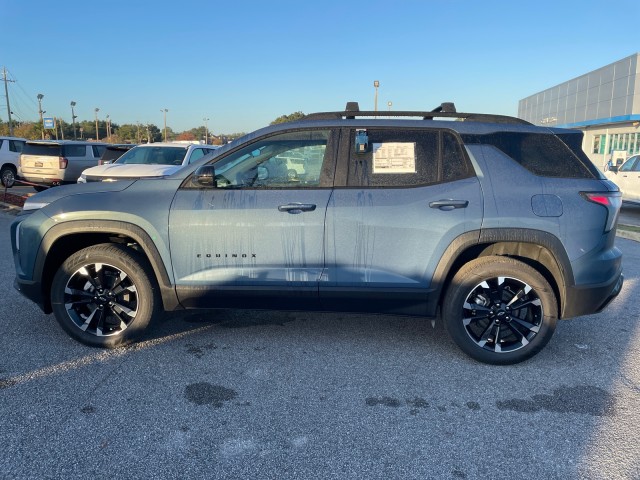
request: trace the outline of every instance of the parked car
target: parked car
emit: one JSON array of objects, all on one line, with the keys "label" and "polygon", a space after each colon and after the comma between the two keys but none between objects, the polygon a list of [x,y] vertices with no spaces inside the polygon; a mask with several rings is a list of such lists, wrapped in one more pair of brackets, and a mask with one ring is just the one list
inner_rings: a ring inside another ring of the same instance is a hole
[{"label": "parked car", "polygon": [[14,137],[0,137],[0,181],[3,187],[9,188],[13,186],[18,175],[19,159],[20,154],[27,139]]},{"label": "parked car", "polygon": [[20,157],[21,175],[26,181],[38,184],[34,187],[37,191],[41,191],[49,187],[69,183],[76,183],[78,176],[86,169],[97,164],[107,146],[106,144],[93,142],[64,140],[60,141],[50,141],[27,141]]},{"label": "parked car", "polygon": [[111,163],[90,168],[82,172],[81,176],[77,180],[78,184],[97,181],[109,181],[147,177],[163,177],[173,173],[183,166],[191,163],[215,151],[219,147],[210,145],[169,143],[155,143],[136,146]]},{"label": "parked car", "polygon": [[[72,337],[91,346],[112,347],[134,340],[161,311],[188,308],[232,308],[376,312],[441,318],[455,343],[475,360],[495,364],[512,364],[532,357],[549,342],[558,320],[597,313],[619,294],[623,284],[622,254],[614,244],[621,199],[619,189],[591,163],[582,150],[582,131],[537,127],[517,118],[483,114],[457,113],[452,103],[430,112],[362,112],[350,103],[345,111],[313,114],[298,121],[274,125],[251,133],[165,178],[100,182],[52,189],[29,198],[10,229],[18,290],[56,319]],[[305,169],[295,175],[272,175],[265,166],[275,158],[281,159],[304,157]],[[146,149],[138,146],[127,154]]]},{"label": "parked car", "polygon": [[610,164],[605,174],[607,178],[614,182],[619,188],[622,193],[622,200],[631,203],[640,204],[640,155],[634,155],[629,158],[620,166]]},{"label": "parked car", "polygon": [[98,165],[101,165],[113,163],[116,160],[126,152],[137,145],[133,144],[112,144],[107,146],[104,152],[98,162]]}]

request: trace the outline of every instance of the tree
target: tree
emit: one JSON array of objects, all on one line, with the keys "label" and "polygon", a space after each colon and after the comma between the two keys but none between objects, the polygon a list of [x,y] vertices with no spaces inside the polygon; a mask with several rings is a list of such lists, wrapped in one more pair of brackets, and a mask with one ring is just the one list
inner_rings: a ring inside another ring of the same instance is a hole
[{"label": "tree", "polygon": [[269,124],[272,125],[294,121],[302,119],[305,115],[303,112],[299,111],[295,112],[288,115],[283,115],[277,118]]},{"label": "tree", "polygon": [[190,132],[186,131],[181,133],[176,136],[176,140],[181,141],[195,141],[196,139],[195,135]]}]

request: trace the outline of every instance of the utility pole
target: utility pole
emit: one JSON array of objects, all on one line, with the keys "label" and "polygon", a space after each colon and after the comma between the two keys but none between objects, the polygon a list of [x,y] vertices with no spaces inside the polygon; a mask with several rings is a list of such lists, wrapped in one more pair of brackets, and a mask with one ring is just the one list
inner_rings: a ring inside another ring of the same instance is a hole
[{"label": "utility pole", "polygon": [[14,135],[13,130],[13,126],[11,117],[11,113],[9,97],[8,91],[7,82],[16,82],[13,80],[8,80],[7,77],[6,67],[3,67],[3,72],[4,86],[6,99],[7,111],[9,126],[9,135],[12,136]]},{"label": "utility pole", "polygon": [[42,98],[45,96],[42,94],[38,94],[37,96],[39,108],[39,113],[41,125],[41,130],[42,140],[44,140],[44,132],[43,117],[42,104],[41,106]]},{"label": "utility pole", "polygon": [[99,141],[98,120],[98,114],[99,108],[96,107],[95,110],[95,115],[96,133],[96,141]]},{"label": "utility pole", "polygon": [[167,142],[167,132],[166,115],[169,109],[163,109],[159,110],[164,113],[164,141]]},{"label": "utility pole", "polygon": [[203,120],[204,120],[205,126],[205,144],[209,145],[208,136],[208,126],[207,122],[211,119],[205,117]]},{"label": "utility pole", "polygon": [[75,116],[74,109],[75,105],[76,107],[76,103],[75,101],[71,101],[70,106],[71,106],[72,116],[73,130],[74,140],[77,140],[76,133],[76,127],[75,120],[77,117]]}]

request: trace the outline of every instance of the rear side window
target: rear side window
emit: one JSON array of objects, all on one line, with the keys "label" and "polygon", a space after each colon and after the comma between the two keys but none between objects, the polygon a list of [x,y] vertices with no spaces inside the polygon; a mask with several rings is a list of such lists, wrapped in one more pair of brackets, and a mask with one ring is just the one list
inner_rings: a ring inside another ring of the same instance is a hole
[{"label": "rear side window", "polygon": [[539,176],[550,177],[575,178],[598,178],[601,176],[594,172],[595,168],[584,154],[574,138],[579,142],[581,137],[577,134],[569,134],[564,141],[556,135],[548,134],[513,132],[501,132],[487,135],[463,135],[463,140],[470,144],[484,144],[493,146],[501,151],[532,173]]},{"label": "rear side window", "polygon": [[[350,156],[347,185],[352,186],[383,187],[412,187],[456,180],[468,177],[473,174],[459,142],[453,134],[447,131],[429,130],[364,129],[351,131]],[[365,152],[359,152],[363,139],[369,140]]]},{"label": "rear side window", "polygon": [[27,155],[48,156],[62,156],[61,153],[62,147],[58,144],[33,144],[27,143],[24,148],[22,153]]},{"label": "rear side window", "polygon": [[64,157],[86,157],[86,147],[83,145],[64,145],[63,147]]}]

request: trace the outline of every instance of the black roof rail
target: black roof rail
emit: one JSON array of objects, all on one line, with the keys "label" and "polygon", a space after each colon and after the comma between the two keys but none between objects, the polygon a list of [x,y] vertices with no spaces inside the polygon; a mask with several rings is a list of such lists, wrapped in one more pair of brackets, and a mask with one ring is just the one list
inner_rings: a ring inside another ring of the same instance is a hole
[{"label": "black roof rail", "polygon": [[325,112],[313,113],[305,116],[303,120],[327,120],[344,119],[354,119],[357,117],[420,117],[424,120],[432,120],[435,118],[452,118],[464,121],[471,121],[492,123],[532,125],[530,122],[516,117],[501,115],[457,112],[454,103],[450,102],[444,102],[440,106],[429,112],[411,111],[360,111],[357,102],[348,102],[345,111],[341,112]]}]

